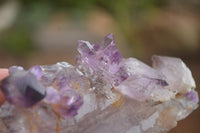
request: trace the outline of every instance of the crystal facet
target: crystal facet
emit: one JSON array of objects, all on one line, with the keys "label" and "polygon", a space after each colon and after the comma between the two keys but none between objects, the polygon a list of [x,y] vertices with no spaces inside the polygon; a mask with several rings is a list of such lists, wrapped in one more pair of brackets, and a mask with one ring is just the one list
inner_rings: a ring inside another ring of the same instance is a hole
[{"label": "crystal facet", "polygon": [[[4,103],[0,109],[0,132],[5,133],[9,133],[15,131],[15,133],[53,133],[57,132],[64,133],[138,133],[159,133],[168,131],[177,125],[177,121],[185,118],[194,110],[198,107],[199,98],[198,94],[195,90],[196,85],[189,68],[185,65],[181,59],[177,58],[161,56],[152,56],[153,63],[152,67],[134,58],[123,58],[116,47],[113,34],[109,34],[104,39],[100,45],[87,42],[82,40],[78,41],[78,51],[80,54],[76,56],[76,65],[73,66],[65,62],[60,62],[54,65],[38,66],[31,67],[28,71],[24,71],[22,67],[14,66],[9,69],[10,76],[2,81],[2,89],[8,101]],[[43,99],[38,99],[36,92],[41,95]],[[22,106],[32,106],[32,108],[19,108]],[[42,87],[38,87],[40,83]],[[45,91],[47,95],[44,97]],[[34,101],[36,99],[39,101]]]},{"label": "crystal facet", "polygon": [[23,107],[29,107],[35,104],[44,98],[46,93],[45,90],[44,86],[39,82],[33,74],[25,71],[20,71],[22,70],[13,73],[2,81],[2,85],[1,88],[8,102],[15,105]]}]

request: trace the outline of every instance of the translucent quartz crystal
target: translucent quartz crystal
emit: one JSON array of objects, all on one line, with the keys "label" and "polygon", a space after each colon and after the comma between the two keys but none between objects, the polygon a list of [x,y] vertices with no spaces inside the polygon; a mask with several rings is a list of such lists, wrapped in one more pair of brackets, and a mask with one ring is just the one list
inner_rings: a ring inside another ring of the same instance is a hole
[{"label": "translucent quartz crystal", "polygon": [[[105,37],[101,45],[95,44],[90,44],[89,42],[80,40],[78,43],[78,50],[80,54],[76,58],[76,65],[73,66],[65,62],[58,63],[54,65],[44,66],[33,66],[27,71],[33,74],[38,81],[45,87],[46,97],[40,102],[29,108],[20,107],[15,104],[11,104],[8,100],[0,109],[0,132],[5,133],[93,133],[156,133],[165,132],[176,126],[178,121],[188,116],[193,110],[197,108],[199,99],[195,87],[195,83],[190,71],[181,59],[171,57],[153,56],[153,68],[134,58],[123,58],[117,49],[112,34]],[[22,67],[13,66],[9,69],[10,73],[22,71]]]}]

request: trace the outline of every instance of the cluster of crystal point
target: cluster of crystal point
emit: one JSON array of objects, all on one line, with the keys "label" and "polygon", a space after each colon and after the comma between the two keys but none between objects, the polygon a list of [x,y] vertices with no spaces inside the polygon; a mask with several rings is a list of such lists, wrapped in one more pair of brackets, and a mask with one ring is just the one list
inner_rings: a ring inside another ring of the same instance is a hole
[{"label": "cluster of crystal point", "polygon": [[101,45],[95,44],[91,45],[88,41],[78,41],[78,50],[81,55],[77,55],[75,67],[65,62],[61,62],[54,65],[46,66],[33,66],[26,72],[22,67],[14,66],[9,69],[10,75],[2,81],[1,87],[6,97],[7,101],[0,107],[0,132],[3,133],[158,133],[167,131],[176,126],[177,122],[189,115],[192,111],[198,107],[198,95],[195,90],[195,83],[190,71],[181,59],[169,57],[156,56],[152,56],[153,68],[134,58],[123,58],[117,49],[112,34],[105,37]]}]

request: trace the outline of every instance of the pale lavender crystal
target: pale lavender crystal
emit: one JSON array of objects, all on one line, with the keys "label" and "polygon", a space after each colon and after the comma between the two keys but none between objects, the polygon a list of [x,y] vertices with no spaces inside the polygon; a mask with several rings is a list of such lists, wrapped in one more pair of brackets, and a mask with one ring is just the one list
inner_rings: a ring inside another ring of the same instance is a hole
[{"label": "pale lavender crystal", "polygon": [[196,91],[192,90],[185,95],[191,100],[196,103],[200,102],[199,101],[198,93]]},{"label": "pale lavender crystal", "polygon": [[38,79],[40,79],[42,76],[42,70],[40,66],[34,66],[30,68],[29,71],[34,74],[37,78]]},{"label": "pale lavender crystal", "polygon": [[169,84],[167,88],[172,90],[175,91],[179,91],[183,93],[185,93],[191,90],[191,88],[195,88],[196,87],[195,82],[193,78],[190,70],[189,69],[181,59],[172,57],[160,56],[153,56],[152,58],[153,64],[153,68],[160,72],[166,76]]},{"label": "pale lavender crystal", "polygon": [[[83,103],[83,100],[81,96],[72,89],[68,89],[70,90],[63,90],[60,92],[61,98],[59,99],[61,99],[58,103],[58,104],[56,105],[61,106],[58,110],[58,112],[64,116],[66,118],[72,118],[78,114],[78,110],[79,110]],[[68,99],[67,102],[62,99]],[[66,106],[69,108],[64,107]]]},{"label": "pale lavender crystal", "polygon": [[161,90],[161,91],[165,88],[163,87],[168,85],[168,84],[164,75],[155,70],[149,66],[134,58],[127,58],[129,59],[124,59],[123,63],[123,67],[126,71],[128,75],[129,75],[127,79],[118,86],[115,87],[117,90],[126,95],[134,99],[141,101],[143,101],[150,98],[154,93],[156,91]]},{"label": "pale lavender crystal", "polygon": [[125,69],[129,76],[140,75],[141,77],[145,77],[149,79],[156,80],[160,80],[164,82],[164,85],[167,85],[167,83],[165,75],[164,75],[158,71],[157,71],[151,67],[135,58],[127,58],[129,59],[124,59],[123,62],[123,68]]},{"label": "pale lavender crystal", "polygon": [[115,46],[114,35],[112,34],[108,34],[110,35],[105,36],[101,45],[100,49],[103,50],[107,48],[109,46]]},{"label": "pale lavender crystal", "polygon": [[66,118],[71,118],[78,114],[77,113],[77,112],[83,103],[81,96],[72,89],[68,88],[69,89],[63,89],[59,91],[52,87],[48,87],[47,90],[47,95],[45,99],[44,98],[44,102],[52,105],[57,107],[53,110],[55,111],[63,117]]},{"label": "pale lavender crystal", "polygon": [[46,88],[47,92],[47,95],[44,100],[45,102],[49,103],[54,104],[58,103],[61,99],[60,98],[59,92],[54,88],[52,87],[48,87]]},{"label": "pale lavender crystal", "polygon": [[89,42],[80,40],[78,43],[78,50],[81,55],[80,59],[78,60],[81,60],[87,64],[89,68],[91,68],[94,72],[94,73],[98,75],[108,82],[109,82],[112,84],[118,84],[127,78],[127,77],[126,73],[123,73],[121,69],[121,65],[122,57],[118,50],[117,50],[116,46],[114,42],[114,39],[112,34],[109,34],[109,35],[105,37],[101,45],[95,44],[91,45]]},{"label": "pale lavender crystal", "polygon": [[[88,41],[78,41],[78,52],[81,54],[76,56],[76,65],[75,67],[65,62],[60,62],[54,65],[38,66],[34,66],[28,70],[31,75],[45,87],[46,97],[41,101],[30,108],[20,108],[5,101],[0,110],[0,132],[5,133],[9,133],[13,132],[18,133],[102,133],[160,133],[168,131],[177,125],[177,121],[185,118],[194,110],[198,107],[199,98],[198,94],[195,90],[195,83],[190,70],[181,60],[177,58],[158,56],[152,56],[153,67],[150,66],[134,58],[123,59],[117,48],[112,34],[108,34],[104,39],[100,46],[96,43],[91,45]],[[21,68],[14,66],[9,69],[11,74],[19,73],[23,72]],[[18,95],[13,93],[12,98]]]},{"label": "pale lavender crystal", "polygon": [[20,66],[13,66],[9,68],[9,74],[11,74],[12,73],[20,70],[24,70],[24,68]]},{"label": "pale lavender crystal", "polygon": [[[111,35],[106,36],[103,41],[100,47],[96,44],[92,45],[88,42],[84,41],[79,41],[78,50],[81,55],[79,59],[77,64],[81,64],[83,66],[88,69],[92,69],[97,76],[97,80],[101,80],[106,83],[106,82],[114,86],[117,90],[126,95],[134,99],[139,100],[145,100],[155,93],[153,92],[158,90],[158,89],[162,91],[163,87],[167,85],[168,85],[165,76],[161,73],[155,70],[149,66],[134,58],[124,59],[122,62],[122,58],[121,55],[117,49],[114,40],[112,33]],[[95,85],[93,85],[97,88],[101,88],[101,85],[100,87]],[[86,71],[86,75],[90,75]],[[156,100],[161,100],[157,98]],[[170,95],[172,95],[171,92]]]}]

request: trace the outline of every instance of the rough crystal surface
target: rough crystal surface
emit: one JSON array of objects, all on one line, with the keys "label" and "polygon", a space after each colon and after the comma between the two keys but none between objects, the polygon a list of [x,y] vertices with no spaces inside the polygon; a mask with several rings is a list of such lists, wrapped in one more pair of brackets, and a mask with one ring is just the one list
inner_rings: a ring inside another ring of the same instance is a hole
[{"label": "rough crystal surface", "polygon": [[[65,62],[61,62],[54,65],[38,66],[31,67],[28,71],[34,75],[36,79],[44,85],[46,92],[46,97],[40,102],[30,108],[22,108],[6,102],[0,109],[0,132],[5,133],[15,132],[16,133],[105,133],[158,133],[165,132],[176,126],[178,121],[188,116],[192,111],[198,107],[199,98],[195,88],[195,83],[190,70],[186,66],[181,59],[171,57],[155,56],[152,57],[153,63],[153,67],[149,66],[142,62],[134,58],[130,58],[126,59],[122,57],[116,47],[113,35],[109,34],[104,39],[101,45],[91,43],[82,40],[78,42],[78,50],[81,55],[77,55],[75,67]],[[24,69],[20,67],[14,66],[9,69],[10,73],[18,72]]]}]

